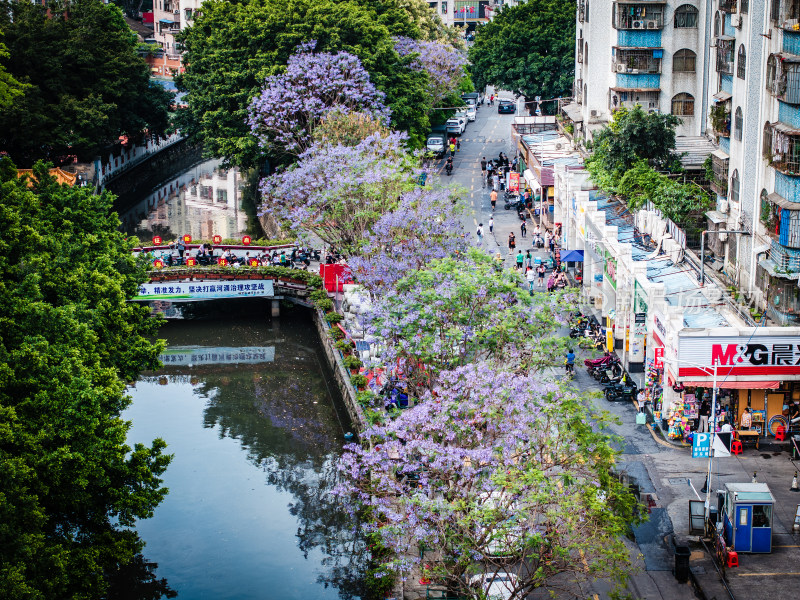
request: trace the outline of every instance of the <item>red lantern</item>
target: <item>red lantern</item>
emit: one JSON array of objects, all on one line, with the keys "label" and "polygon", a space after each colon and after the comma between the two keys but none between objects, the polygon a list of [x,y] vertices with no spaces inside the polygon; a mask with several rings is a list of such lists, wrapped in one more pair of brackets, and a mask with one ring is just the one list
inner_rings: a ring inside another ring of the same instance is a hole
[{"label": "red lantern", "polygon": [[153,264],[155,265],[153,266],[157,268],[161,268],[164,266],[164,262],[160,259],[156,259]]},{"label": "red lantern", "polygon": [[248,245],[251,243],[251,238],[249,235],[245,235],[244,237],[243,235],[242,241],[243,245],[247,246]]},{"label": "red lantern", "polygon": [[152,241],[153,243],[153,245],[158,246],[162,244],[162,238],[159,236],[154,236]]},{"label": "red lantern", "polygon": [[257,259],[255,258],[251,258],[249,262],[249,265],[252,267],[257,267],[259,264]]},{"label": "red lantern", "polygon": [[218,264],[222,266],[227,266],[228,262],[225,258],[219,258],[218,260]]},{"label": "red lantern", "polygon": [[191,257],[190,257],[186,259],[186,265],[189,266],[195,266],[197,263],[196,259]]},{"label": "red lantern", "polygon": [[214,235],[213,238],[213,243],[216,245],[221,244],[222,240],[221,236],[219,235]]},{"label": "red lantern", "polygon": [[189,244],[192,242],[192,238],[191,235],[187,234],[182,237],[183,241],[185,244]]}]

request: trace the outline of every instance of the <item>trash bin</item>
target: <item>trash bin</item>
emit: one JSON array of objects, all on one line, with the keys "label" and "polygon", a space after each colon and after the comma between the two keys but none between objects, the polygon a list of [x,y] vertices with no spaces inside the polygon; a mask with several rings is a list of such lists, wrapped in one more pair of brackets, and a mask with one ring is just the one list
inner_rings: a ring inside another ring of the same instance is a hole
[{"label": "trash bin", "polygon": [[674,573],[676,580],[680,583],[684,583],[688,582],[689,576],[689,565],[690,549],[685,546],[676,546],[675,551],[675,566]]}]

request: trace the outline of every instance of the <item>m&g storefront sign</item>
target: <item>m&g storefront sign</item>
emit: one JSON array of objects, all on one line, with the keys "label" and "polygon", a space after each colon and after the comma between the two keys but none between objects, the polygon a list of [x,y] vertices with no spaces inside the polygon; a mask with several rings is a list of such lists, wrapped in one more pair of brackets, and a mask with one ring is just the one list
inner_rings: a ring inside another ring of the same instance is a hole
[{"label": "m&g storefront sign", "polygon": [[717,376],[770,376],[779,377],[795,376],[800,379],[800,339],[796,336],[726,336],[706,337],[680,336],[678,346],[678,359],[683,363],[692,363],[697,366],[678,364],[678,376],[709,377],[713,375],[713,366],[717,365]]}]

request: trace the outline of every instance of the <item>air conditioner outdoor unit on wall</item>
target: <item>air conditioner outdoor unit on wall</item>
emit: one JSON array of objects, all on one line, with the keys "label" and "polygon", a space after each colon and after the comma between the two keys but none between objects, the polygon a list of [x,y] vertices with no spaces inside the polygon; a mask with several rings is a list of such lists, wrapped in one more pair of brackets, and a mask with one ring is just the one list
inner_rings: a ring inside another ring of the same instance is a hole
[{"label": "air conditioner outdoor unit on wall", "polygon": [[597,117],[598,115],[598,111],[596,110],[591,110],[590,112],[590,116],[593,117]]},{"label": "air conditioner outdoor unit on wall", "polygon": [[626,65],[624,64],[617,64],[616,67],[616,72],[620,73],[624,73],[626,70]]},{"label": "air conditioner outdoor unit on wall", "polygon": [[660,26],[657,20],[650,20],[648,21],[647,22],[647,29],[656,29]]},{"label": "air conditioner outdoor unit on wall", "polygon": [[729,204],[728,200],[720,200],[719,205],[719,211],[723,213],[728,213],[729,208]]},{"label": "air conditioner outdoor unit on wall", "polygon": [[646,25],[645,21],[641,20],[636,20],[632,22],[632,28],[635,29],[645,29]]},{"label": "air conditioner outdoor unit on wall", "polygon": [[180,14],[180,10],[178,9],[176,9],[172,12],[176,15]]},{"label": "air conditioner outdoor unit on wall", "polygon": [[742,19],[741,15],[737,14],[732,14],[731,17],[731,25],[736,28],[741,28],[742,24]]}]

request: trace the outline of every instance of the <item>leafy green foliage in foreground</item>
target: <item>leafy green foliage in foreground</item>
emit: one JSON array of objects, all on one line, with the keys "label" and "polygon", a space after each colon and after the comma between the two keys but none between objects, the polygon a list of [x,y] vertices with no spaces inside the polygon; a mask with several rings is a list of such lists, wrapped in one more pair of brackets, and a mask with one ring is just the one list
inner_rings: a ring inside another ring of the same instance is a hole
[{"label": "leafy green foliage in foreground", "polygon": [[2,0],[0,4],[0,25],[9,54],[3,61],[9,74],[23,85],[22,95],[0,110],[0,146],[20,167],[30,167],[38,158],[56,161],[67,155],[76,155],[82,159],[92,159],[104,146],[116,142],[121,134],[135,140],[146,129],[152,134],[160,134],[168,128],[168,107],[171,96],[164,88],[150,81],[148,66],[137,51],[136,36],[126,24],[118,7],[104,4],[99,0],[80,0],[48,2],[49,14],[42,5]]},{"label": "leafy green foliage in foreground", "polygon": [[[531,99],[538,95],[545,99],[570,95],[574,75],[575,3],[561,0],[529,0],[523,4],[505,8],[489,23],[479,26],[474,45],[470,48],[469,57],[472,64],[472,78],[477,89],[483,89],[487,84],[520,93]],[[542,109],[553,108],[546,104]]]},{"label": "leafy green foliage in foreground", "polygon": [[694,218],[713,208],[714,202],[703,188],[691,181],[685,182],[679,181],[663,171],[680,171],[679,157],[675,155],[675,127],[679,121],[675,116],[656,113],[647,114],[638,106],[633,109],[618,109],[610,125],[595,134],[592,155],[585,163],[597,187],[609,193],[621,196],[632,211],[642,208],[648,200],[668,218],[680,226],[685,227],[690,225]]},{"label": "leafy green foliage in foreground", "polygon": [[143,369],[156,368],[161,345],[148,342],[160,323],[149,317],[149,309],[128,302],[146,276],[145,267],[130,254],[132,243],[118,231],[119,219],[111,211],[112,195],[93,196],[86,188],[59,187],[39,162],[34,168],[37,184],[17,179],[14,166],[7,160],[0,163],[0,468],[0,597],[33,599],[114,597],[113,590],[123,587],[138,598],[160,597],[163,587],[140,556],[143,544],[131,527],[137,519],[149,517],[167,492],[160,478],[169,461],[163,440],[155,439],[150,447],[138,444],[132,449],[125,444],[129,424],[119,417],[129,401],[123,386]]}]

